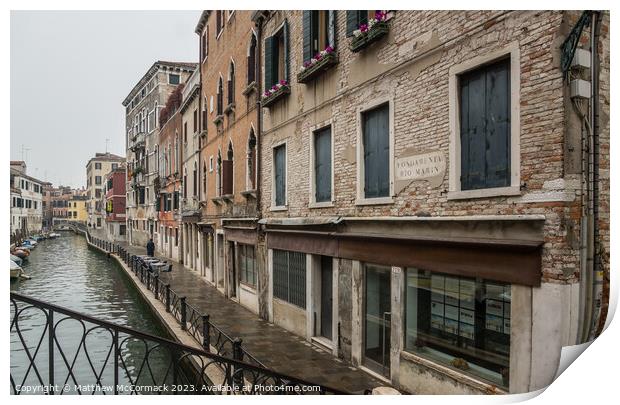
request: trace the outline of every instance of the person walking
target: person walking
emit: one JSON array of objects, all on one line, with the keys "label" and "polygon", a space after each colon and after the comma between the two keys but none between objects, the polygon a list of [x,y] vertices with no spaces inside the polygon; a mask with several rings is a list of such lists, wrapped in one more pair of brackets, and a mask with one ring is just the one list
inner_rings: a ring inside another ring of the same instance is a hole
[{"label": "person walking", "polygon": [[153,257],[154,255],[155,246],[153,241],[152,238],[151,238],[147,244],[146,247],[147,251],[147,255]]}]

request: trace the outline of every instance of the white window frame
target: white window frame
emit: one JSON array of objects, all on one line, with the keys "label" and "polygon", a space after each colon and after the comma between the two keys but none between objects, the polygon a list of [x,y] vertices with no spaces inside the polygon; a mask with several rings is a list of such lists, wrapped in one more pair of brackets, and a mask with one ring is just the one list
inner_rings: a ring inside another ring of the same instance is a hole
[{"label": "white window frame", "polygon": [[214,158],[212,154],[209,158],[209,173],[213,172],[214,168]]},{"label": "white window frame", "polygon": [[[289,158],[287,140],[285,140],[277,143],[273,144],[271,149],[272,159],[271,194],[271,204],[270,211],[283,211],[288,210],[288,194],[289,188],[288,181],[289,183],[288,164],[288,156]],[[275,182],[276,178],[275,161],[275,149],[283,145],[285,146],[285,169],[284,167],[285,175],[285,200],[284,205],[276,206],[276,186]]]},{"label": "white window frame", "polygon": [[[520,52],[518,42],[514,42],[501,49],[481,55],[450,67],[449,72],[449,123],[450,129],[449,166],[449,181],[448,200],[453,200],[502,196],[517,196],[521,194],[520,187],[520,65]],[[510,186],[471,190],[461,190],[461,156],[459,106],[459,76],[465,73],[476,69],[507,56],[510,58],[511,118],[511,163]]]},{"label": "white window frame", "polygon": [[[317,125],[310,127],[310,136],[308,137],[310,141],[309,174],[309,201],[308,208],[320,208],[333,207],[335,202],[334,163],[335,165],[334,152],[334,125],[333,120],[329,120]],[[331,155],[331,195],[329,201],[317,202],[316,199],[316,184],[315,161],[315,138],[316,132],[327,128],[330,127]]]},{"label": "white window frame", "polygon": [[[357,145],[356,149],[357,165],[357,192],[355,205],[369,205],[394,204],[394,151],[395,147],[394,136],[394,99],[393,95],[386,95],[375,99],[358,107],[357,112]],[[390,148],[389,157],[389,195],[385,197],[367,198],[364,195],[364,162],[363,139],[363,113],[373,109],[388,102],[389,136],[389,144]]]}]

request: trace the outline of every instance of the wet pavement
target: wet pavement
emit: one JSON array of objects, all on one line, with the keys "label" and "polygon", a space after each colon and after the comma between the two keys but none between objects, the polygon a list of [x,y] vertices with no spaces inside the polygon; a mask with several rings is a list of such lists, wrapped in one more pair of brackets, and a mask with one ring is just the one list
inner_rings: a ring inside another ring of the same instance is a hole
[{"label": "wet pavement", "polygon": [[[173,271],[169,273],[160,273],[160,279],[169,284],[177,294],[186,296],[187,302],[205,314],[209,314],[211,322],[230,336],[241,338],[243,347],[267,367],[275,371],[351,393],[362,394],[365,390],[387,385],[360,369],[350,366],[326,351],[291,333],[286,330],[260,318],[244,307],[226,297],[196,272],[186,268],[181,264],[166,258],[168,262],[173,264]],[[133,254],[146,254],[146,248],[129,246],[125,243],[118,243]],[[100,237],[104,236],[90,230],[93,236]]]}]

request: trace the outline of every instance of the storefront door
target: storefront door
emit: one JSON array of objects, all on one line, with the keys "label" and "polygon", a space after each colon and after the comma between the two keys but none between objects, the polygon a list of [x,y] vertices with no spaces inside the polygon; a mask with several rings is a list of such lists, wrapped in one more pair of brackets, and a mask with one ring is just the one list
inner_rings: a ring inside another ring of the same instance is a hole
[{"label": "storefront door", "polygon": [[364,318],[364,365],[370,369],[389,378],[390,374],[391,306],[391,287],[390,268],[385,266],[365,265]]},{"label": "storefront door", "polygon": [[332,325],[333,291],[332,287],[333,283],[332,278],[333,271],[332,262],[332,258],[328,256],[321,256],[321,304],[320,335],[332,341]]}]

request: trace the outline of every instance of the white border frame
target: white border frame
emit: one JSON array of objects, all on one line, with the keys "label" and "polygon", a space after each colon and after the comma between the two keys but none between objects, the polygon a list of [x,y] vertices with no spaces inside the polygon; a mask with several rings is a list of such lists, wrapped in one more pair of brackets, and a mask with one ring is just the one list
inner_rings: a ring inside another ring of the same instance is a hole
[{"label": "white border frame", "polygon": [[[335,174],[334,169],[335,164],[334,153],[334,121],[331,119],[310,127],[310,136],[308,137],[310,142],[309,149],[310,153],[309,160],[309,199],[308,208],[320,208],[333,207],[335,202],[334,175]],[[331,157],[331,192],[330,201],[316,202],[316,187],[315,164],[315,136],[316,132],[326,129],[328,126],[330,129],[330,133],[331,149],[330,153]]]},{"label": "white border frame", "polygon": [[[492,197],[497,196],[513,196],[521,194],[520,189],[520,94],[521,90],[520,71],[520,52],[518,42],[513,42],[505,47],[468,60],[449,68],[449,139],[449,189],[447,197],[449,200]],[[469,190],[461,190],[461,161],[459,103],[459,75],[493,62],[507,56],[510,58],[511,119],[511,183],[509,187],[504,187]]]},{"label": "white border frame", "polygon": [[[356,198],[355,205],[367,205],[390,204],[394,203],[394,163],[395,155],[394,124],[394,96],[391,94],[384,96],[375,98],[375,99],[358,107],[356,112],[357,130],[356,140],[357,182]],[[388,102],[389,116],[389,143],[390,147],[389,160],[389,177],[390,181],[389,190],[389,196],[385,197],[369,198],[364,198],[364,182],[363,137],[363,131],[362,114],[367,111],[371,110]]]}]

